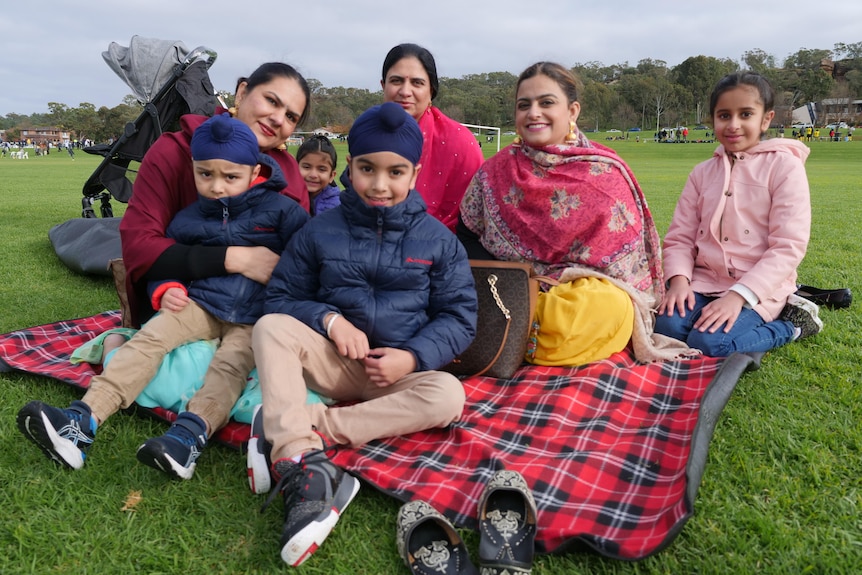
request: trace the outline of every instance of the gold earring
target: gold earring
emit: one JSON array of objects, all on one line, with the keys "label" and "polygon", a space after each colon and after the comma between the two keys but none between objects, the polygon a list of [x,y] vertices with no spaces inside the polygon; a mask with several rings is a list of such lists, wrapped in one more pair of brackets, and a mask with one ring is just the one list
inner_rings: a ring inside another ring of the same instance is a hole
[{"label": "gold earring", "polygon": [[566,144],[575,144],[578,140],[578,134],[576,130],[576,124],[574,120],[570,120],[570,131],[566,136],[564,140]]},{"label": "gold earring", "polygon": [[512,145],[518,146],[522,144],[522,139],[520,134],[516,129],[516,135],[514,139],[513,140]]},{"label": "gold earring", "polygon": [[227,109],[231,117],[236,117],[237,111],[237,107],[235,106],[233,106]]}]

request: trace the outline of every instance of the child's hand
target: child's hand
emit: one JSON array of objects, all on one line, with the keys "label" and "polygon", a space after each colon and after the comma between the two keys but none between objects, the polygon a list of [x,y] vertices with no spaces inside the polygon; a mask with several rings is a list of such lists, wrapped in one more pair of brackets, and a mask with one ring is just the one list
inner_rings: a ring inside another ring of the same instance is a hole
[{"label": "child's hand", "polygon": [[366,334],[357,328],[341,315],[338,315],[329,328],[329,338],[337,347],[339,354],[352,359],[363,359],[368,355],[370,347]]},{"label": "child's hand", "polygon": [[702,332],[707,331],[714,333],[724,324],[724,333],[729,332],[738,317],[745,302],[744,298],[735,291],[730,291],[723,296],[712,301],[702,308],[701,314],[697,321],[693,327]]},{"label": "child's hand", "polygon": [[677,275],[670,280],[668,289],[665,294],[659,306],[658,311],[659,315],[666,313],[667,316],[672,316],[675,310],[678,310],[679,317],[686,317],[686,310],[693,309],[695,302],[695,295],[687,278],[683,276]]},{"label": "child's hand", "polygon": [[178,287],[171,287],[165,291],[161,298],[160,305],[161,309],[176,313],[180,311],[186,307],[190,301],[185,290]]},{"label": "child's hand", "polygon": [[394,348],[377,348],[370,351],[364,361],[366,373],[371,381],[381,388],[394,384],[406,375],[413,372],[416,368],[416,362],[412,353],[408,351]]},{"label": "child's hand", "polygon": [[231,246],[227,248],[225,259],[225,270],[230,273],[239,273],[256,282],[266,285],[270,279],[272,273],[280,258],[279,254],[263,246]]}]

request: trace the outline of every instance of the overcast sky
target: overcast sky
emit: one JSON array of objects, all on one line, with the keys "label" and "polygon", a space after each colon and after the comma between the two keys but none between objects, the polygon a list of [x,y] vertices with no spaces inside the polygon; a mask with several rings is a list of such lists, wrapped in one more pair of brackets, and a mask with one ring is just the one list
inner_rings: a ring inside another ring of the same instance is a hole
[{"label": "overcast sky", "polygon": [[593,61],[607,65],[627,62],[632,65],[645,58],[665,61],[671,68],[691,56],[702,55],[739,60],[744,52],[757,48],[775,56],[779,62],[800,49],[833,49],[835,44],[862,42],[862,3],[858,0],[764,0],[741,2],[678,0],[608,0],[603,2],[504,0],[446,0],[399,2],[385,0],[331,1],[272,0],[192,2],[181,0],[52,0],[4,3],[0,17],[0,115],[48,113],[48,102],[59,102],[75,108],[85,101],[97,106],[115,107],[131,90],[105,63],[101,55],[112,41],[127,47],[132,35],[181,41],[190,49],[203,45],[219,53],[209,75],[216,90],[233,90],[237,78],[248,74],[261,63],[278,59],[295,65],[305,77],[317,79],[324,85],[379,89],[382,60],[389,49],[400,42],[416,42],[434,53],[440,77],[458,77],[473,73],[507,71],[516,74],[537,60],[552,60],[568,66]]}]

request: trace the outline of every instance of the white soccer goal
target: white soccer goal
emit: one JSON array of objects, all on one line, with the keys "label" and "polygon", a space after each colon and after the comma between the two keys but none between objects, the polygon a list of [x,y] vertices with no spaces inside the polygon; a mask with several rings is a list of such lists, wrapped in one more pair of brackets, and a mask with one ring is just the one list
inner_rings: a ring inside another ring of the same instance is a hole
[{"label": "white soccer goal", "polygon": [[[477,130],[473,132],[480,144],[483,144],[489,141],[489,136],[496,144],[496,150],[500,152],[500,139],[501,131],[499,127],[488,126],[468,124],[461,124],[466,127]],[[483,134],[483,129],[487,133]],[[495,133],[497,137],[493,137]]]}]

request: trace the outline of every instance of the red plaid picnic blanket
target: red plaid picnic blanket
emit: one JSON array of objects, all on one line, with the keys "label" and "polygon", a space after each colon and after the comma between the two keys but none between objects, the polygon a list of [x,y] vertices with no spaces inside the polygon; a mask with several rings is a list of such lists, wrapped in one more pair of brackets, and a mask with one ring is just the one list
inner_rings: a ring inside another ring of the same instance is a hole
[{"label": "red plaid picnic blanket", "polygon": [[[524,366],[511,379],[466,378],[467,404],[461,421],[447,428],[371,442],[360,449],[339,449],[334,461],[398,500],[424,499],[461,527],[476,528],[477,503],[485,484],[496,470],[504,468],[518,470],[531,486],[538,506],[537,551],[546,553],[586,547],[608,557],[630,560],[645,558],[670,544],[693,512],[693,502],[702,476],[715,423],[741,374],[755,362],[748,356],[732,356],[727,359],[701,358],[641,365],[626,350],[606,360],[576,368]],[[9,368],[52,377],[85,388],[94,372],[89,365],[72,366],[67,360],[74,349],[101,332],[119,324],[117,311],[91,317],[41,326],[0,336],[0,358]],[[249,438],[247,425],[232,423],[216,438],[238,448]],[[155,410],[156,415],[172,421],[176,414]]]}]

